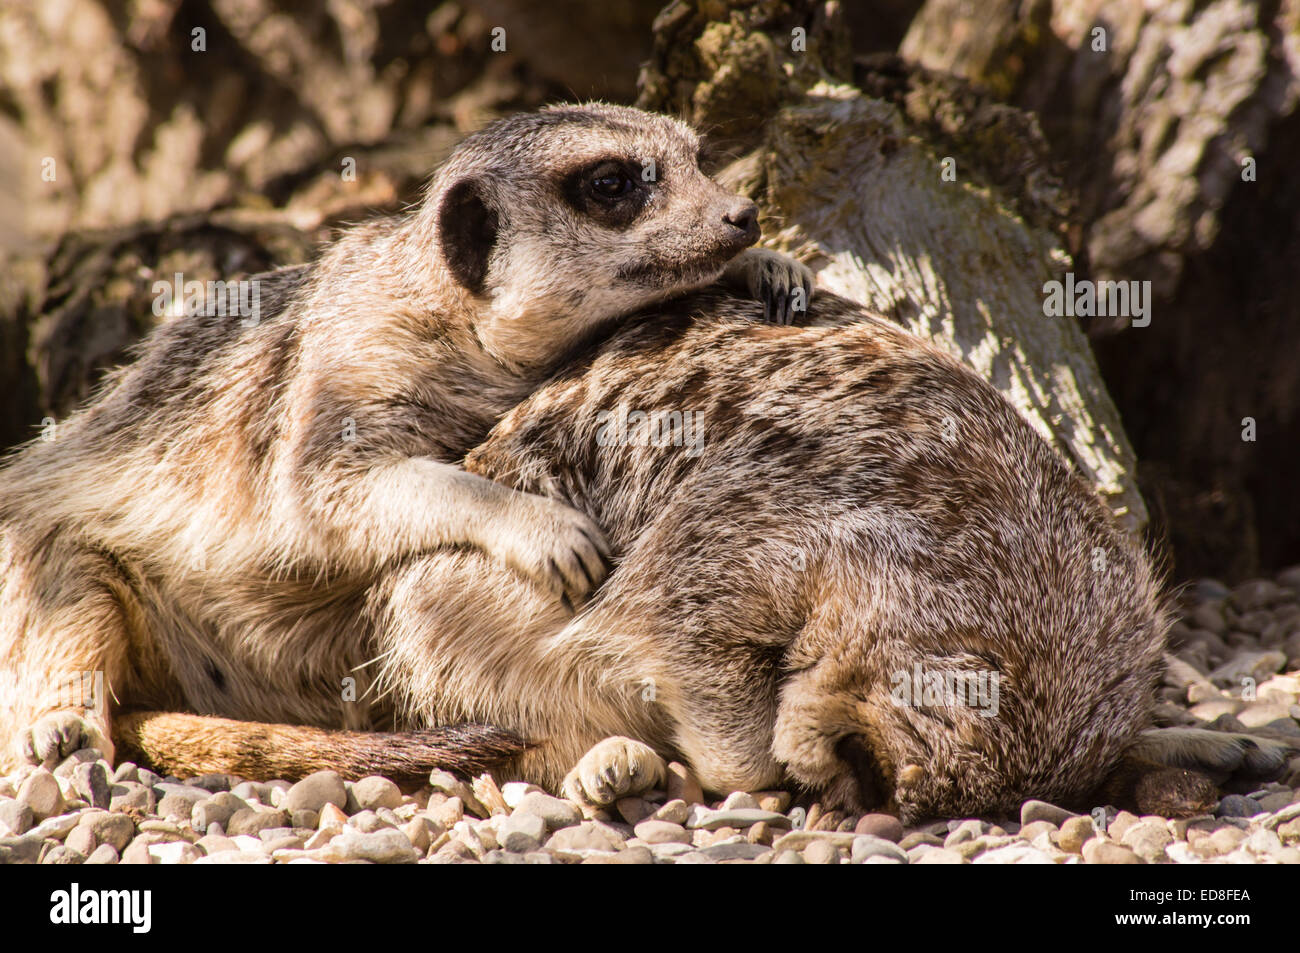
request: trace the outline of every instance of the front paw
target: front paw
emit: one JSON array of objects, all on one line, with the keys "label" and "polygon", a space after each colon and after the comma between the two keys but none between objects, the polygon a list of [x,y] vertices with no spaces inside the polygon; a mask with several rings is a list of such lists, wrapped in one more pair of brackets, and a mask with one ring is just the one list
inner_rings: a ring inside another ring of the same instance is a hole
[{"label": "front paw", "polygon": [[20,754],[29,762],[37,764],[57,763],[81,748],[90,748],[99,751],[109,763],[113,764],[114,748],[104,727],[95,723],[96,719],[73,710],[61,710],[43,716],[20,734],[18,740]]},{"label": "front paw", "polygon": [[795,315],[806,311],[812,297],[814,278],[813,272],[804,264],[785,254],[762,248],[751,248],[739,254],[728,266],[724,275],[730,282],[744,289],[755,299],[763,302],[765,320],[784,325],[791,323]]},{"label": "front paw", "polygon": [[622,797],[638,794],[662,785],[666,779],[667,767],[663,759],[644,743],[620,736],[615,736],[603,740],[587,751],[566,777],[562,785],[562,796],[591,810],[609,804]]},{"label": "front paw", "polygon": [[487,547],[489,552],[548,591],[564,599],[574,609],[607,577],[612,550],[600,527],[584,514],[573,508],[540,496],[528,496],[526,507],[504,515],[496,539]]}]

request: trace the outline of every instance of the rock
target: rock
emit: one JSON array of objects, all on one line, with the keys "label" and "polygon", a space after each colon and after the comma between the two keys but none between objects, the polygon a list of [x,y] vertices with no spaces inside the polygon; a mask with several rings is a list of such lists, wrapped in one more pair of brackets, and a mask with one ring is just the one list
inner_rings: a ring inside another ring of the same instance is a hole
[{"label": "rock", "polygon": [[688,816],[685,826],[691,829],[716,830],[727,826],[740,830],[762,821],[773,827],[789,828],[792,821],[785,815],[754,808],[723,809],[716,810],[701,809]]},{"label": "rock", "polygon": [[252,853],[235,850],[233,851],[223,851],[199,858],[193,863],[197,865],[272,864],[273,860],[271,856],[259,853]]},{"label": "rock", "polygon": [[643,846],[631,846],[626,849],[617,853],[599,852],[592,853],[582,859],[580,864],[652,864],[655,860],[654,856],[650,850]]},{"label": "rock", "polygon": [[110,844],[100,844],[87,858],[84,864],[91,865],[96,865],[117,864],[120,858],[117,850]]},{"label": "rock", "polygon": [[614,805],[619,815],[628,824],[635,825],[653,814],[656,806],[641,797],[625,797],[617,800]]},{"label": "rock", "polygon": [[352,783],[349,790],[349,795],[346,805],[347,813],[354,814],[366,810],[374,810],[379,807],[394,808],[401,804],[401,792],[397,785],[389,779],[378,776],[369,776]]},{"label": "rock", "polygon": [[1247,796],[1229,794],[1222,798],[1216,811],[1216,815],[1220,817],[1239,817],[1248,818],[1263,813],[1263,809],[1257,801]]},{"label": "rock", "polygon": [[843,855],[839,848],[827,840],[814,840],[803,849],[803,855],[806,863],[823,865],[830,864],[839,864]]},{"label": "rock", "polygon": [[508,815],[510,810],[495,780],[490,773],[485,773],[473,779],[471,787],[477,800],[487,811],[489,816]]},{"label": "rock", "polygon": [[901,821],[891,814],[864,814],[857,822],[854,828],[856,834],[874,836],[895,843],[902,840],[904,831]]},{"label": "rock", "polygon": [[930,845],[921,845],[927,848],[924,852],[914,858],[909,857],[911,864],[963,864],[965,861],[961,854],[956,851]]},{"label": "rock", "polygon": [[1048,821],[1035,821],[1022,827],[1017,834],[1024,840],[1033,843],[1040,835],[1047,834],[1049,835],[1058,833],[1058,829],[1056,825]]},{"label": "rock", "polygon": [[100,846],[89,827],[79,823],[67,836],[64,841],[65,845],[77,851],[84,856],[89,857]]},{"label": "rock", "polygon": [[84,863],[86,859],[81,853],[64,845],[56,845],[45,853],[40,862],[44,864],[61,865],[79,865]]},{"label": "rock", "polygon": [[509,782],[501,786],[502,796],[507,806],[513,811],[527,794],[535,792],[544,793],[543,789],[534,784],[522,782]]},{"label": "rock", "polygon": [[1274,855],[1281,851],[1283,845],[1277,832],[1261,828],[1252,832],[1246,839],[1244,845],[1246,849],[1255,854],[1262,855]]},{"label": "rock", "polygon": [[429,783],[433,790],[445,794],[450,798],[459,799],[463,810],[476,816],[486,818],[490,813],[488,809],[481,804],[470,786],[447,771],[435,768],[430,774]]},{"label": "rock", "polygon": [[79,764],[72,771],[73,785],[78,794],[91,806],[106,809],[110,806],[111,798],[110,788],[111,783],[105,763],[97,760]]},{"label": "rock", "polygon": [[29,834],[21,836],[0,838],[0,865],[15,864],[34,864],[38,862],[40,855],[46,844],[43,838]]},{"label": "rock", "polygon": [[720,810],[748,809],[755,810],[761,809],[756,798],[748,793],[740,791],[736,791],[728,795],[720,806]]},{"label": "rock", "polygon": [[95,812],[83,815],[79,821],[77,826],[87,828],[97,844],[107,844],[113,847],[120,855],[131,841],[135,834],[135,825],[130,817],[122,814]]},{"label": "rock", "polygon": [[1167,860],[1165,849],[1175,839],[1163,822],[1143,820],[1131,826],[1125,833],[1122,839],[1123,845],[1128,847],[1147,863],[1162,863]]},{"label": "rock", "polygon": [[1107,832],[1113,840],[1121,840],[1125,832],[1134,824],[1138,822],[1138,818],[1134,815],[1126,811],[1121,811],[1112,818],[1106,828]]},{"label": "rock", "polygon": [[213,823],[221,824],[224,829],[233,815],[238,811],[250,809],[247,803],[230,792],[218,792],[203,800],[196,802],[191,809],[191,825],[197,832],[206,833]]},{"label": "rock", "polygon": [[1071,812],[1046,802],[1038,800],[1028,800],[1022,804],[1020,815],[1020,822],[1023,827],[1035,821],[1047,821],[1058,827],[1070,818],[1076,816]]},{"label": "rock", "polygon": [[380,816],[377,812],[370,810],[362,810],[351,817],[348,822],[349,826],[366,833],[370,833],[380,830],[391,828],[400,828],[401,824]]},{"label": "rock", "polygon": [[57,780],[51,772],[43,767],[36,767],[24,780],[17,791],[17,800],[29,808],[36,822],[63,812],[65,802]]},{"label": "rock", "polygon": [[768,848],[746,842],[718,844],[701,849],[698,853],[712,862],[723,863],[731,861],[752,861],[768,852]]},{"label": "rock", "polygon": [[348,793],[341,776],[335,771],[325,770],[316,772],[292,785],[280,804],[281,810],[290,814],[298,810],[309,810],[321,812],[326,804],[331,804],[341,809],[347,805]]},{"label": "rock", "polygon": [[1082,852],[1085,862],[1092,864],[1104,864],[1108,865],[1127,864],[1142,864],[1142,860],[1134,851],[1126,847],[1101,838],[1093,838],[1084,845]]},{"label": "rock", "polygon": [[[111,788],[110,811],[117,813],[131,811],[143,814],[154,814],[156,807],[156,797],[152,789],[141,782],[126,781],[114,784]],[[122,863],[128,863],[127,856],[123,852]]]},{"label": "rock", "polygon": [[5,837],[21,835],[30,830],[34,823],[35,817],[33,812],[29,805],[15,798],[6,798],[0,802],[0,837]]},{"label": "rock", "polygon": [[181,820],[191,820],[195,805],[206,797],[206,792],[197,796],[191,793],[175,791],[166,794],[158,803],[156,810],[159,816],[165,818],[175,818]]},{"label": "rock", "polygon": [[888,839],[868,834],[861,834],[854,836],[851,847],[851,862],[855,864],[863,864],[868,858],[877,856],[891,858],[903,863],[908,863],[908,855],[896,844]]},{"label": "rock", "polygon": [[154,857],[149,852],[150,841],[143,835],[135,838],[121,854],[120,864],[129,865],[150,865],[155,863]]},{"label": "rock", "polygon": [[1033,846],[1024,844],[1013,844],[984,852],[974,859],[973,864],[1044,864],[1053,865],[1055,862],[1049,854]]},{"label": "rock", "polygon": [[794,850],[787,849],[775,853],[771,863],[774,864],[805,864],[806,862],[801,853]]},{"label": "rock", "polygon": [[688,805],[704,803],[703,791],[699,783],[687,767],[679,762],[673,762],[668,764],[667,787],[667,796],[670,801],[678,799],[685,801]]},{"label": "rock", "polygon": [[801,830],[796,830],[784,834],[773,843],[773,850],[796,850],[801,851],[815,840],[826,840],[835,846],[844,849],[851,849],[855,838],[859,836],[851,832],[825,832]]},{"label": "rock", "polygon": [[1060,849],[1075,854],[1080,854],[1085,843],[1096,834],[1096,826],[1091,816],[1078,816],[1067,819],[1060,827],[1056,842]]},{"label": "rock", "polygon": [[682,825],[686,823],[689,815],[690,807],[684,800],[677,799],[669,801],[654,812],[651,819]]},{"label": "rock", "polygon": [[538,850],[546,835],[546,824],[540,816],[526,812],[518,811],[503,819],[499,826],[497,839],[504,850],[511,853],[523,854]]},{"label": "rock", "polygon": [[791,799],[790,793],[786,791],[764,791],[753,794],[760,809],[780,813],[785,813],[789,807]]},{"label": "rock", "polygon": [[1277,826],[1276,831],[1282,843],[1288,845],[1300,844],[1300,816]]},{"label": "rock", "polygon": [[1291,721],[1290,705],[1264,702],[1256,702],[1247,705],[1237,713],[1238,720],[1248,728],[1258,728],[1280,720]]},{"label": "rock", "polygon": [[637,824],[635,828],[635,834],[638,839],[648,844],[680,843],[685,844],[692,844],[692,834],[681,825],[659,820],[650,819]]},{"label": "rock", "polygon": [[574,826],[568,826],[556,831],[545,844],[548,851],[573,851],[590,850],[615,851],[624,849],[624,838],[614,829],[598,821],[587,821]]},{"label": "rock", "polygon": [[250,804],[254,802],[271,805],[272,799],[272,789],[270,785],[249,781],[244,781],[232,787],[230,793]]},{"label": "rock", "polygon": [[290,816],[291,825],[295,828],[309,829],[314,830],[318,828],[320,823],[320,816],[318,812],[303,809],[292,812]]},{"label": "rock", "polygon": [[161,864],[192,864],[204,855],[193,845],[184,841],[174,841],[166,843],[150,845],[147,849],[154,863]]},{"label": "rock", "polygon": [[318,859],[333,862],[365,860],[374,863],[413,863],[420,858],[407,838],[400,830],[390,829],[368,833],[346,830],[317,852]]},{"label": "rock", "polygon": [[577,806],[570,802],[539,792],[530,792],[521,800],[515,811],[534,815],[542,819],[548,831],[552,832],[576,825],[582,820],[581,813]]},{"label": "rock", "polygon": [[1220,636],[1227,632],[1227,626],[1221,608],[1213,604],[1203,603],[1193,608],[1189,615],[1190,623],[1194,629],[1201,629]]},{"label": "rock", "polygon": [[230,836],[245,835],[255,836],[261,831],[268,828],[287,827],[289,818],[283,810],[258,810],[251,808],[245,808],[235,812],[224,826],[226,834]]},{"label": "rock", "polygon": [[1240,686],[1245,678],[1251,678],[1258,684],[1279,671],[1286,665],[1287,657],[1283,651],[1270,650],[1270,651],[1239,653],[1208,674],[1208,679],[1215,684],[1225,687]]}]

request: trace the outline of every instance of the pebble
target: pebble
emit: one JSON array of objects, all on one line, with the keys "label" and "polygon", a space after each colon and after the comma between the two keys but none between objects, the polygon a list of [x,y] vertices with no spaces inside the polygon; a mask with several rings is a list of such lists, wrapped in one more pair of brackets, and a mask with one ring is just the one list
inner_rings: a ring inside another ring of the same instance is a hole
[{"label": "pebble", "polygon": [[544,820],[538,815],[517,811],[503,820],[498,831],[498,840],[504,850],[512,853],[523,854],[538,850],[546,836],[546,826]]},{"label": "pebble", "polygon": [[909,858],[906,852],[893,842],[884,838],[868,834],[859,834],[854,836],[851,845],[851,863],[860,864],[872,857],[886,857],[891,858],[901,863],[907,863]]},{"label": "pebble", "polygon": [[1028,800],[1021,806],[1020,821],[1022,827],[1036,821],[1046,821],[1058,827],[1068,819],[1075,816],[1074,813],[1044,801],[1036,800]]},{"label": "pebble", "polygon": [[63,810],[65,802],[57,780],[51,772],[43,767],[37,767],[26,778],[19,787],[17,794],[17,800],[28,807],[37,822],[57,814]]},{"label": "pebble", "polygon": [[1127,847],[1099,838],[1094,838],[1085,844],[1082,850],[1082,854],[1086,863],[1111,865],[1120,864],[1142,864],[1142,860],[1134,851]]},{"label": "pebble", "polygon": [[652,814],[653,819],[681,825],[685,825],[690,813],[690,806],[684,800],[677,799],[668,801]]},{"label": "pebble", "polygon": [[688,844],[692,843],[692,834],[681,825],[670,822],[650,819],[643,821],[635,826],[635,836],[647,844],[654,844],[677,843]]},{"label": "pebble", "polygon": [[1062,823],[1056,841],[1057,845],[1063,850],[1071,853],[1078,854],[1082,852],[1083,845],[1095,834],[1095,824],[1091,816],[1081,816],[1071,818]]},{"label": "pebble", "polygon": [[100,844],[87,858],[84,864],[93,865],[115,864],[119,862],[120,858],[118,851],[110,844]]},{"label": "pebble", "polygon": [[94,807],[108,809],[111,801],[111,782],[106,763],[97,760],[77,764],[72,773],[73,786],[79,795]]},{"label": "pebble", "polygon": [[21,835],[30,830],[35,821],[35,816],[29,805],[15,798],[7,798],[0,801],[0,837]]},{"label": "pebble", "polygon": [[934,864],[957,865],[965,863],[965,859],[956,851],[930,845],[921,845],[909,854],[909,863],[914,864]]},{"label": "pebble", "polygon": [[861,835],[871,835],[897,844],[903,839],[904,829],[900,820],[896,817],[886,814],[866,814],[859,818],[854,827],[854,833]]},{"label": "pebble", "polygon": [[288,817],[283,810],[259,810],[252,808],[244,808],[235,812],[224,826],[225,831],[229,836],[244,835],[256,835],[263,829],[288,826]]},{"label": "pebble", "polygon": [[779,813],[766,811],[756,808],[741,808],[729,809],[725,808],[717,810],[702,809],[691,814],[684,825],[688,828],[693,829],[715,830],[726,827],[743,829],[757,823],[763,822],[773,827],[789,828],[792,824],[788,816]]},{"label": "pebble", "polygon": [[309,810],[321,812],[326,804],[331,804],[341,809],[348,804],[348,793],[341,776],[335,771],[326,770],[314,773],[292,785],[281,802],[280,807],[283,811],[290,813],[299,810]]},{"label": "pebble", "polygon": [[[145,814],[153,814],[156,808],[156,797],[152,789],[141,782],[126,781],[114,784],[111,788],[110,810],[116,813],[128,811],[133,811]],[[127,862],[124,854],[122,862]]]},{"label": "pebble", "polygon": [[97,844],[109,844],[120,854],[131,841],[135,833],[135,825],[130,817],[122,814],[98,812],[83,815],[77,826],[86,827]]},{"label": "pebble", "polygon": [[803,853],[806,864],[838,864],[842,857],[841,850],[828,840],[814,840],[804,848]]},{"label": "pebble", "polygon": [[1264,812],[1259,803],[1252,798],[1241,795],[1230,794],[1222,797],[1215,814],[1221,817],[1236,817],[1249,818]]},{"label": "pebble", "polygon": [[608,825],[598,821],[586,821],[574,826],[567,826],[551,835],[545,846],[547,850],[572,851],[589,850],[612,851],[622,850],[624,846],[624,838],[614,829]]},{"label": "pebble", "polygon": [[532,792],[525,795],[514,811],[534,815],[542,819],[548,831],[552,832],[578,824],[582,819],[580,809],[571,802],[539,792]]},{"label": "pebble", "polygon": [[669,800],[684,800],[688,805],[704,803],[704,796],[701,786],[687,767],[679,762],[672,762],[668,764],[667,785],[667,796]]}]

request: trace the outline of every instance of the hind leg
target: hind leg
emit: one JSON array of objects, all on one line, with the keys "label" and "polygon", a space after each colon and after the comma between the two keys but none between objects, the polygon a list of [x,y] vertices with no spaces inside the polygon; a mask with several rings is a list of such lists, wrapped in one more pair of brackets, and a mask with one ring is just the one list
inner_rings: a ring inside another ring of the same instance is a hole
[{"label": "hind leg", "polygon": [[8,533],[0,545],[0,678],[5,682],[4,703],[0,708],[0,768],[7,771],[24,762],[52,765],[82,747],[96,748],[111,762],[115,753],[110,739],[109,698],[122,684],[129,640],[126,586],[107,558],[79,546],[47,540],[34,547]]}]

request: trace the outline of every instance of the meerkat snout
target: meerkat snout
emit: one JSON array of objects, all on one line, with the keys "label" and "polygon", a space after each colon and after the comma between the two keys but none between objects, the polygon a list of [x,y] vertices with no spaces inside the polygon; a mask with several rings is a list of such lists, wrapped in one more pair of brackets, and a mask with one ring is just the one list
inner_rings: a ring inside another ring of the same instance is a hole
[{"label": "meerkat snout", "polygon": [[723,217],[724,222],[737,232],[736,240],[739,246],[737,251],[743,250],[756,242],[760,235],[757,205],[751,201],[742,199],[733,204]]}]

